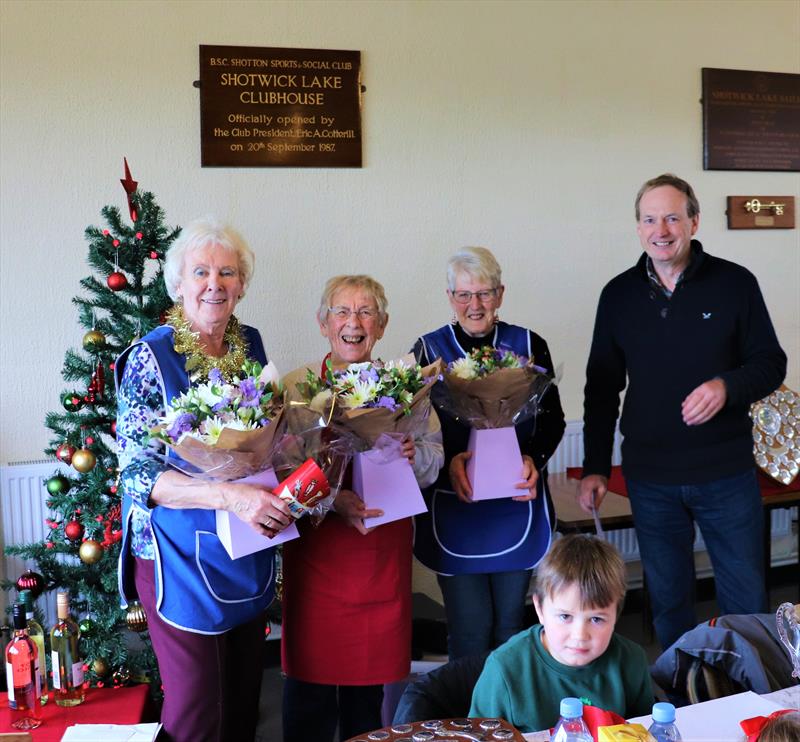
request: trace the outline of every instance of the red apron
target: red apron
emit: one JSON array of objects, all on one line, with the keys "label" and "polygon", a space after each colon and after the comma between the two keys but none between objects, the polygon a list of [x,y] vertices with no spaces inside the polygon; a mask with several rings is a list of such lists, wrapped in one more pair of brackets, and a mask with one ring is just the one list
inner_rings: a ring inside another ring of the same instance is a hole
[{"label": "red apron", "polygon": [[410,671],[412,522],[409,518],[380,526],[365,536],[346,524],[337,514],[331,511],[317,529],[306,519],[297,522],[302,536],[283,546],[282,667],[287,676],[303,681],[331,685],[373,685],[399,681],[407,676]]}]

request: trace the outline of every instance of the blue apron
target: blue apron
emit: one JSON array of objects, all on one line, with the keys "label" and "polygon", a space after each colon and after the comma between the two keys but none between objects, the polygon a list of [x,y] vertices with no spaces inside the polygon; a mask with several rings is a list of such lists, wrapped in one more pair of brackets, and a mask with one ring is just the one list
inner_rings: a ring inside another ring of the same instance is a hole
[{"label": "blue apron", "polygon": [[[429,512],[415,516],[414,553],[418,560],[433,571],[445,575],[492,573],[533,568],[550,548],[551,532],[546,468],[541,471],[537,484],[537,499],[527,502],[517,502],[509,498],[463,503],[452,490],[446,465],[434,484],[423,492]],[[429,359],[441,358],[446,364],[467,355],[457,340],[452,326],[448,325],[420,338]],[[529,332],[524,328],[498,321],[491,344],[494,348],[511,350],[519,355],[530,356]],[[437,409],[441,422],[446,461],[467,448],[469,428]],[[534,420],[516,426],[517,437],[521,444],[533,434]],[[436,406],[438,394],[435,386],[431,399]]]},{"label": "blue apron", "polygon": [[[235,560],[231,559],[216,534],[216,511],[200,509],[174,509],[156,506],[150,511],[155,557],[156,604],[158,613],[164,621],[177,628],[201,634],[219,634],[261,615],[274,597],[274,549],[270,548]],[[191,385],[184,367],[185,357],[174,352],[172,327],[161,326],[144,337],[140,342],[149,346],[159,367],[165,405]],[[136,595],[130,550],[130,514],[134,502],[124,494],[122,512],[123,536],[119,567],[119,584],[123,607]],[[241,326],[248,344],[248,356],[265,365],[267,360],[260,336],[254,328]],[[124,350],[115,363],[115,381],[119,389],[127,356],[138,343]],[[180,459],[170,450],[170,458]]]}]

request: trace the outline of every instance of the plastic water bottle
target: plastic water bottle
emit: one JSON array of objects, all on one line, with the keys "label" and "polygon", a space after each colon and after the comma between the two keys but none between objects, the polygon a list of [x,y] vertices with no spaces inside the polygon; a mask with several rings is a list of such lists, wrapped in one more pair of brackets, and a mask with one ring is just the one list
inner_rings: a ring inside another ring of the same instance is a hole
[{"label": "plastic water bottle", "polygon": [[648,731],[654,738],[658,742],[673,742],[680,741],[682,738],[675,724],[676,712],[673,704],[665,702],[654,703],[652,711],[652,723]]},{"label": "plastic water bottle", "polygon": [[568,697],[561,700],[560,707],[560,718],[550,738],[550,742],[592,742],[593,738],[582,718],[583,710],[583,703],[577,698]]}]

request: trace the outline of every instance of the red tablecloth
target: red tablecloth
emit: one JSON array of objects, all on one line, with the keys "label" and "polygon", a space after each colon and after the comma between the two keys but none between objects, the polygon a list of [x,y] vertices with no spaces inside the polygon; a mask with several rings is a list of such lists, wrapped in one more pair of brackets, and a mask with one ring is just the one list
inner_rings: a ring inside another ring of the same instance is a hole
[{"label": "red tablecloth", "polygon": [[[67,727],[77,723],[86,724],[108,723],[121,724],[132,724],[152,720],[147,718],[149,686],[143,684],[134,686],[114,689],[92,688],[87,691],[84,703],[74,707],[59,707],[51,699],[42,709],[42,726],[31,731],[33,742],[60,742]],[[5,697],[0,712],[0,732],[13,732],[18,731],[11,727],[10,712]]]},{"label": "red tablecloth", "polygon": [[[782,485],[766,475],[759,470],[757,474],[762,497],[779,494],[786,492],[793,492],[800,489],[800,482],[794,482],[790,485]],[[608,490],[613,493],[627,497],[627,490],[620,466],[613,466],[611,472],[608,483]],[[568,478],[581,479],[583,470],[579,467],[571,467],[567,469]]]}]

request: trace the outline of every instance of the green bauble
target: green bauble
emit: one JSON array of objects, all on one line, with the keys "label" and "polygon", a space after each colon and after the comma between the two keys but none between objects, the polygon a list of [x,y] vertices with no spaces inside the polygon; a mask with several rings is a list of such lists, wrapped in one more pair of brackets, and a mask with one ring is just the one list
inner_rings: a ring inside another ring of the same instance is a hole
[{"label": "green bauble", "polygon": [[54,495],[62,495],[67,493],[71,486],[70,480],[61,475],[56,475],[48,479],[45,486],[49,494]]},{"label": "green bauble", "polygon": [[89,617],[85,617],[79,622],[79,626],[80,632],[82,636],[91,636],[95,630],[96,626],[95,621]]}]

